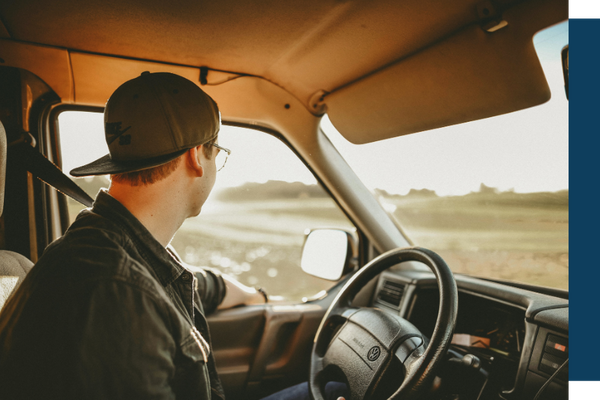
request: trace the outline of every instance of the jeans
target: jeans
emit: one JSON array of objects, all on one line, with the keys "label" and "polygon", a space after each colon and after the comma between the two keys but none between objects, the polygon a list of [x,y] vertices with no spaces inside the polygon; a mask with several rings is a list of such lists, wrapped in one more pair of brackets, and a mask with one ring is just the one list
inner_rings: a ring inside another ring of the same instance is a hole
[{"label": "jeans", "polygon": [[[263,398],[262,400],[310,400],[308,381],[300,384],[287,388]],[[328,382],[325,387],[325,400],[337,400],[337,398],[342,397],[346,398],[347,392],[347,388],[344,383],[336,382]]]}]

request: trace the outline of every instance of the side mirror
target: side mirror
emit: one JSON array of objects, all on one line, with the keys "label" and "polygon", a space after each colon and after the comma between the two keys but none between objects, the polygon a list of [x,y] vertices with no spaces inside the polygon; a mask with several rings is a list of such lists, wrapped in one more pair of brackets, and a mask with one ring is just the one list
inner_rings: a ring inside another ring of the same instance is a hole
[{"label": "side mirror", "polygon": [[565,85],[565,91],[567,99],[568,101],[569,97],[569,45],[566,45],[562,50],[561,54],[562,64],[563,74]]},{"label": "side mirror", "polygon": [[316,229],[309,232],[306,237],[303,249],[301,261],[301,267],[303,271],[309,274],[323,279],[335,281],[339,280],[344,274],[354,268],[356,261],[357,246],[356,241],[352,234],[343,230],[333,229]]}]

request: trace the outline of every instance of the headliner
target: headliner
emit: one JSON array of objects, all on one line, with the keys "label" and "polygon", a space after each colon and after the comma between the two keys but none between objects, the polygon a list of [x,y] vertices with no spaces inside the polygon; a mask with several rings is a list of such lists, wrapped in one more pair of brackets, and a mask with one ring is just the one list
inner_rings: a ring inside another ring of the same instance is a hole
[{"label": "headliner", "polygon": [[[522,42],[529,40],[535,31],[567,17],[567,2],[562,0],[520,2],[507,0],[497,1],[499,14],[519,16],[498,34],[483,32],[477,6],[492,4],[488,1],[468,0],[380,0],[351,1],[329,0],[284,1],[280,0],[226,0],[215,2],[192,0],[129,0],[89,0],[84,3],[74,0],[14,0],[0,3],[0,37],[21,43],[45,45],[78,53],[87,53],[195,67],[205,66],[211,69],[264,78],[289,92],[315,114],[324,109],[313,107],[322,95],[332,93],[324,102],[335,125],[353,141],[364,142],[512,111],[506,104],[515,100],[508,95],[486,108],[472,112],[472,100],[462,105],[460,99],[475,95],[478,108],[487,100],[479,87],[476,91],[466,90],[472,70],[458,78],[455,86],[446,88],[427,77],[432,90],[445,90],[447,99],[429,104],[430,93],[422,93],[423,101],[419,102],[420,85],[410,87],[403,83],[394,91],[381,91],[393,81],[397,85],[410,74],[410,82],[420,82],[419,73],[423,68],[418,60],[422,59],[432,66],[439,57],[438,68],[445,71],[451,62],[463,71],[461,61],[470,54],[442,46],[472,28],[479,32],[458,47],[484,38],[484,45],[494,54],[492,35],[504,35],[515,41],[515,32],[523,32],[517,39]],[[356,114],[357,103],[375,99],[372,107],[361,107],[365,114],[376,115],[385,122],[368,137],[360,138],[358,132],[373,124],[370,117]],[[547,86],[536,81],[530,89],[514,94],[520,98],[529,91],[535,94],[530,101],[521,101],[517,107],[522,108],[547,100]],[[497,58],[489,61],[497,70],[496,74],[505,75],[506,68]],[[555,9],[550,17],[540,17],[538,7]],[[442,116],[432,124],[424,120],[439,110]],[[536,21],[529,30],[522,29],[518,23],[532,20]],[[461,59],[442,58],[446,50]],[[440,110],[450,102],[457,106],[448,111]],[[87,103],[102,104],[105,99],[90,99]],[[417,106],[426,112],[418,116],[412,108]],[[504,76],[500,81],[513,82],[514,76]],[[408,69],[398,70],[397,65],[410,65]],[[522,75],[522,70],[515,70],[515,75]],[[434,68],[428,74],[438,74]]]}]

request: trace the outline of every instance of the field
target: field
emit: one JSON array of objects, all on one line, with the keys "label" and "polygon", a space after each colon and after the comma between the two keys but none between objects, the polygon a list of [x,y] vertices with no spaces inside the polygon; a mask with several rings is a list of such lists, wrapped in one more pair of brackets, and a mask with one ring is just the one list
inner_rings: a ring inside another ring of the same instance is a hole
[{"label": "field", "polygon": [[[566,289],[568,284],[568,192],[519,194],[510,192],[499,193],[490,188],[482,187],[482,191],[462,196],[440,197],[429,191],[414,191],[404,196],[388,194],[382,191],[375,193],[386,208],[402,225],[403,230],[415,244],[430,248],[442,255],[454,272]],[[301,250],[306,229],[327,227],[352,228],[332,200],[311,188],[297,183],[287,187],[280,182],[268,182],[264,185],[252,184],[252,192],[245,188],[233,188],[230,192],[218,193],[210,198],[199,217],[186,221],[171,243],[186,262],[193,265],[213,267],[234,276],[244,284],[263,287],[269,294],[290,300],[298,300],[328,288],[333,283],[308,276],[300,270]]]},{"label": "field", "polygon": [[483,191],[462,196],[442,197],[428,195],[386,196],[385,201],[397,220],[402,221],[402,228],[415,243],[432,249],[442,255],[454,272],[504,280],[516,281],[557,288],[568,289],[568,192],[519,194],[510,192],[498,193],[491,191]]},{"label": "field", "polygon": [[188,264],[214,267],[236,277],[241,282],[250,286],[262,287],[271,295],[276,295],[289,300],[299,300],[303,297],[309,297],[330,287],[333,283],[306,275],[300,268],[301,252],[306,230],[314,228],[335,227],[351,229],[350,225],[334,203],[328,198],[297,199],[231,202],[214,202],[197,217],[186,221],[171,243]]}]

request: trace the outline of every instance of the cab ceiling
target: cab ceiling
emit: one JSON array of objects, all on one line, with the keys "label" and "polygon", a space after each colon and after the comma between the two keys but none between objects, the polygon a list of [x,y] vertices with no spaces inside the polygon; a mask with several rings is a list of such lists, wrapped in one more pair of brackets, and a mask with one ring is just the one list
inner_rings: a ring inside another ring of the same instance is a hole
[{"label": "cab ceiling", "polygon": [[[78,0],[15,0],[0,2],[0,37],[21,43],[44,45],[71,51],[197,67],[261,77],[283,88],[314,112],[314,102],[319,93],[332,94],[331,101],[324,101],[332,118],[357,131],[368,122],[368,118],[356,125],[352,118],[359,95],[366,101],[377,94],[362,87],[353,95],[352,88],[393,65],[460,33],[469,27],[479,26],[477,7],[483,3],[492,4],[479,0],[358,0],[354,1],[326,0],[225,0],[215,1],[181,0],[89,0],[83,3]],[[367,137],[350,139],[356,142],[371,141],[394,135],[399,122],[390,115],[385,130]],[[394,98],[404,96],[404,104],[413,93],[389,93],[380,102],[394,103]],[[501,9],[511,9],[516,1],[505,0],[493,2]],[[416,126],[397,133],[427,129],[427,124],[412,124]],[[87,84],[102,86],[106,83],[86,77]],[[566,16],[566,1],[550,0],[563,9]],[[91,103],[104,104],[104,99],[92,99]],[[336,100],[336,92],[345,94]]]}]

